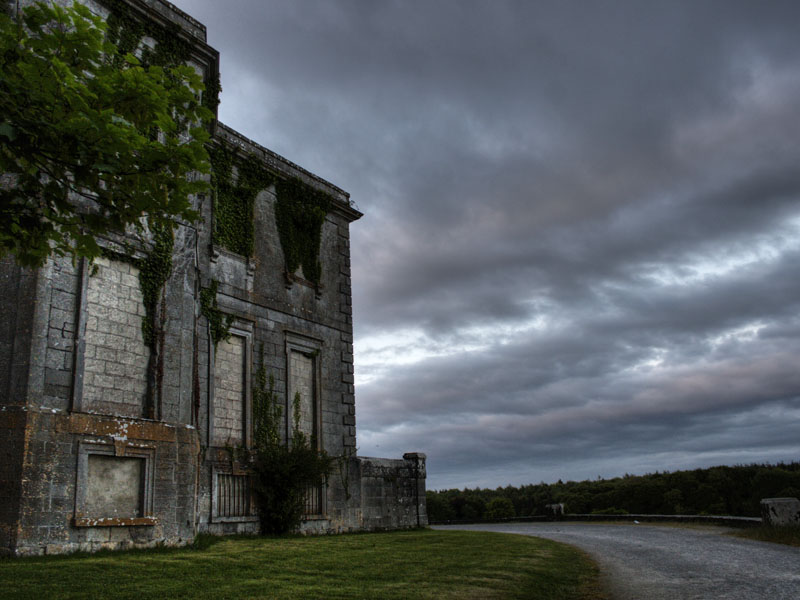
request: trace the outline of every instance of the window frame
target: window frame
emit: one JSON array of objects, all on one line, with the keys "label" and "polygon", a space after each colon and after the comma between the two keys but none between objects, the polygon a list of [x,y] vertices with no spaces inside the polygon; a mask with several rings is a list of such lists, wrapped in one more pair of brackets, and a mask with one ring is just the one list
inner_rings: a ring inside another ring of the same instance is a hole
[{"label": "window frame", "polygon": [[[230,335],[244,338],[243,391],[243,422],[242,443],[245,449],[250,449],[252,445],[253,432],[252,405],[252,354],[254,323],[237,318],[235,318],[229,329]],[[208,411],[208,441],[209,447],[223,448],[225,444],[220,445],[215,438],[215,428],[214,424],[215,416],[216,388],[216,346],[210,340],[209,363]]]},{"label": "window frame", "polygon": [[[292,428],[294,421],[292,392],[293,388],[291,376],[291,358],[292,352],[298,352],[312,358],[313,382],[313,398],[312,402],[314,409],[314,437],[317,449],[321,451],[324,447],[323,440],[321,358],[324,345],[324,341],[296,331],[284,329],[285,341],[286,380],[285,391],[285,432],[287,444],[291,438]],[[317,504],[319,509],[319,513],[305,513],[303,519],[309,521],[327,518],[327,483],[323,482],[316,491],[319,495]]]},{"label": "window frame", "polygon": [[[105,441],[93,440],[79,440],[78,445],[75,502],[75,509],[73,519],[73,526],[80,527],[129,526],[156,525],[160,521],[153,515],[154,497],[154,482],[156,451],[155,446],[150,444],[133,444],[119,441],[112,444]],[[90,455],[113,456],[124,458],[144,458],[141,497],[141,515],[132,517],[96,516],[87,514],[87,497]]]}]

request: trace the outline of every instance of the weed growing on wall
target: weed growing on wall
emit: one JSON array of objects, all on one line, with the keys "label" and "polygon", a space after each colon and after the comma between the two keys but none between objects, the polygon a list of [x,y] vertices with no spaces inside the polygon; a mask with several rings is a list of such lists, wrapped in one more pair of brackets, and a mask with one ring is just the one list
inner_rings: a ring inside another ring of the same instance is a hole
[{"label": "weed growing on wall", "polygon": [[212,280],[208,288],[201,288],[200,293],[201,314],[207,318],[210,327],[211,337],[215,347],[221,341],[227,340],[230,336],[230,330],[234,317],[231,315],[227,315],[218,308],[216,297],[218,286],[218,280]]},{"label": "weed growing on wall", "polygon": [[282,440],[281,429],[284,422],[283,413],[274,390],[274,377],[267,375],[263,360],[263,346],[260,350],[260,365],[255,377],[252,391],[254,424],[254,438],[253,485],[263,534],[283,534],[297,529],[303,516],[307,490],[311,486],[320,486],[331,471],[334,461],[324,450],[318,451],[315,436],[307,436],[300,429],[299,393],[294,397],[294,420],[289,440]]},{"label": "weed growing on wall", "polygon": [[154,349],[158,332],[161,328],[161,324],[157,322],[156,315],[158,302],[163,288],[172,271],[172,256],[174,244],[174,238],[172,226],[157,227],[153,226],[153,250],[144,258],[134,262],[139,269],[139,281],[146,313],[142,321],[142,331],[145,343],[152,350]]}]

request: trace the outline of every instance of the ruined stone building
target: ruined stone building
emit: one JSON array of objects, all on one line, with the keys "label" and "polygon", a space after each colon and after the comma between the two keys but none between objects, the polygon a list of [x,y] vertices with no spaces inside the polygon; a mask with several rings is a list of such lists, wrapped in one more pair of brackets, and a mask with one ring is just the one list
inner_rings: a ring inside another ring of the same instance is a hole
[{"label": "ruined stone building", "polygon": [[[354,384],[349,226],[362,216],[341,189],[217,122],[211,148],[214,170],[212,192],[193,199],[201,218],[195,223],[178,223],[173,241],[158,238],[101,240],[106,252],[93,266],[56,257],[37,270],[19,268],[10,257],[0,262],[0,553],[31,554],[190,542],[199,531],[217,534],[256,533],[259,526],[252,500],[246,455],[254,434],[252,396],[259,369],[272,376],[288,431],[295,396],[299,394],[300,423],[338,463],[325,485],[308,491],[304,532],[336,532],[425,525],[425,456],[411,452],[400,459],[357,458]],[[126,9],[131,18],[168,31],[189,49],[189,62],[203,73],[210,91],[218,79],[219,53],[206,43],[206,27],[164,0],[85,1],[97,12]],[[167,261],[169,275],[151,303],[143,297],[142,280],[158,268],[159,259]]]}]

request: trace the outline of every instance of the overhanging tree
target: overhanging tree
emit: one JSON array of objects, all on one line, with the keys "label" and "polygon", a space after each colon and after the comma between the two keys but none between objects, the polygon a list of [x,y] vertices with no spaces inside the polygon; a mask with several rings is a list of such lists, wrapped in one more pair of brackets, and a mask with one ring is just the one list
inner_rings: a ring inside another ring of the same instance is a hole
[{"label": "overhanging tree", "polygon": [[14,18],[0,12],[0,225],[0,256],[12,253],[20,265],[40,267],[51,254],[95,258],[101,253],[96,237],[126,230],[170,226],[173,219],[196,219],[189,196],[205,190],[208,183],[192,176],[192,172],[208,173],[209,167],[205,144],[209,136],[204,124],[214,115],[200,103],[203,81],[193,67],[182,64],[163,66],[145,64],[131,53],[120,54],[117,47],[107,39],[105,22],[76,1],[71,8],[40,3],[26,8]]}]

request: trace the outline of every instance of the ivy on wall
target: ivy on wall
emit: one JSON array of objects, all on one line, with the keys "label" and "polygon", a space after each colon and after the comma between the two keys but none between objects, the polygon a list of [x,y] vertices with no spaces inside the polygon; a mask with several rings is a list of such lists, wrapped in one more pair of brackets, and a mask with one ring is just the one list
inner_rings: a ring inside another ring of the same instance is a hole
[{"label": "ivy on wall", "polygon": [[[235,253],[248,257],[254,253],[254,208],[256,195],[274,182],[274,177],[255,157],[251,156],[244,160],[235,160],[233,150],[217,145],[209,151],[212,168],[212,188],[214,192],[215,213],[213,237],[215,243]],[[235,182],[233,175],[234,162],[237,170],[237,176]]]},{"label": "ivy on wall", "polygon": [[334,460],[325,450],[318,450],[316,438],[305,435],[300,428],[300,396],[297,392],[293,401],[294,421],[288,441],[282,440],[281,431],[285,422],[279,400],[275,391],[274,376],[267,374],[263,356],[263,343],[259,350],[259,366],[253,379],[252,393],[254,430],[253,441],[252,479],[254,495],[257,505],[262,534],[283,534],[296,530],[302,521],[309,486],[320,486],[332,471]]},{"label": "ivy on wall", "polygon": [[321,240],[321,227],[331,207],[331,196],[309,186],[296,177],[277,181],[276,188],[275,216],[280,240],[284,255],[287,272],[291,274],[301,267],[305,278],[318,286],[321,275],[321,264],[319,260],[319,251]]},{"label": "ivy on wall", "polygon": [[231,315],[227,315],[218,308],[216,297],[218,286],[218,280],[212,280],[208,288],[201,288],[200,292],[201,314],[206,317],[209,324],[212,338],[215,348],[220,341],[227,340],[230,336],[230,330],[234,317]]},{"label": "ivy on wall", "polygon": [[[276,196],[275,215],[281,246],[284,254],[286,271],[291,274],[302,266],[304,278],[318,286],[321,274],[319,255],[322,225],[333,201],[331,196],[312,187],[295,177],[275,177],[254,155],[241,159],[235,156],[234,150],[221,146],[216,146],[209,151],[212,167],[212,185],[215,201],[214,242],[235,253],[247,257],[252,256],[254,249],[254,205],[257,194],[274,183]],[[235,181],[233,170],[235,165],[237,174]]]},{"label": "ivy on wall", "polygon": [[142,331],[145,343],[151,350],[155,350],[155,345],[163,323],[157,322],[156,317],[157,308],[162,289],[172,271],[172,256],[174,244],[174,235],[171,227],[153,230],[153,250],[144,258],[133,261],[139,270],[139,280],[145,312],[142,322]]},{"label": "ivy on wall", "polygon": [[[138,58],[144,66],[152,66],[167,67],[185,64],[191,57],[191,43],[185,40],[179,35],[180,27],[174,23],[160,25],[150,20],[141,21],[131,17],[129,6],[121,0],[101,0],[110,11],[107,20],[107,38],[118,47],[118,56],[114,59],[121,62],[127,53],[134,53],[141,46],[141,54]],[[221,90],[219,75],[207,74],[204,81],[205,89],[202,100],[202,105],[216,114]],[[154,39],[154,47],[142,46],[142,42],[145,37]]]}]

